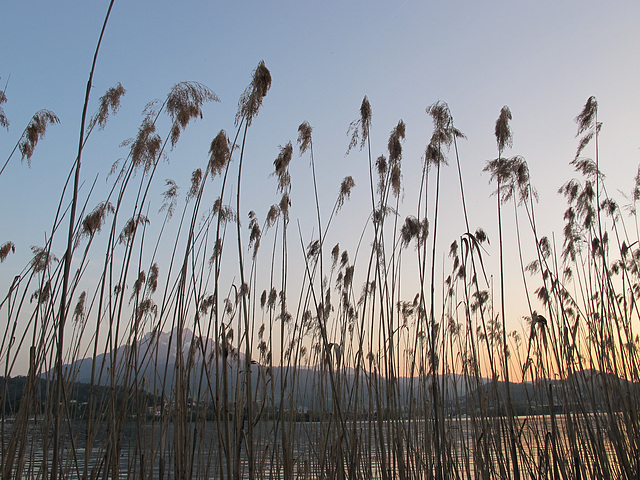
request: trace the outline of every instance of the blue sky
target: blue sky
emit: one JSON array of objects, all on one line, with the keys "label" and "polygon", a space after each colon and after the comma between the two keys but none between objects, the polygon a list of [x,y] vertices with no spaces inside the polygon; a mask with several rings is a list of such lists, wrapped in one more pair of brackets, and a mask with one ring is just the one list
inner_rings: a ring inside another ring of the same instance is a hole
[{"label": "blue sky", "polygon": [[[497,272],[497,231],[493,187],[482,169],[486,161],[496,156],[494,124],[502,105],[509,105],[513,115],[514,148],[507,154],[520,154],[528,161],[533,184],[539,192],[538,221],[543,235],[554,235],[560,247],[564,200],[555,192],[575,174],[569,164],[577,148],[575,118],[590,95],[597,96],[602,127],[601,164],[610,192],[630,192],[640,160],[640,3],[635,1],[439,2],[326,1],[221,2],[115,1],[96,67],[89,111],[94,112],[98,97],[118,81],[127,89],[120,111],[102,132],[94,134],[84,154],[83,179],[90,184],[97,175],[96,191],[89,202],[89,209],[100,200],[109,166],[128,152],[118,144],[136,134],[145,105],[155,98],[163,99],[173,84],[186,80],[202,82],[213,90],[222,102],[206,106],[204,119],[189,126],[158,177],[174,179],[186,190],[191,171],[206,164],[209,143],[221,128],[231,133],[238,100],[259,60],[265,60],[274,82],[249,135],[242,210],[254,209],[262,219],[271,204],[277,202],[274,179],[269,177],[279,146],[297,139],[297,126],[306,120],[314,127],[314,141],[323,216],[328,215],[343,177],[351,174],[357,183],[353,196],[334,223],[334,238],[354,250],[370,208],[366,155],[356,150],[346,157],[348,124],[357,118],[362,97],[367,94],[373,108],[372,155],[385,154],[388,135],[400,118],[407,124],[407,137],[404,146],[404,202],[400,216],[414,214],[422,156],[433,128],[424,108],[441,99],[449,104],[457,126],[469,138],[459,144],[473,228],[482,226],[493,240],[488,252],[492,270]],[[31,170],[16,156],[0,179],[0,242],[14,241],[17,251],[0,266],[0,286],[4,290],[29,259],[31,245],[44,245],[64,182],[75,155],[85,88],[94,50],[107,8],[107,1],[10,1],[0,5],[0,87],[7,85],[4,111],[11,123],[9,130],[0,131],[0,157],[3,163],[34,112],[44,107],[58,114],[62,124],[51,127],[33,155]],[[308,159],[295,156],[293,166],[292,217],[300,220],[303,234],[308,240],[314,231],[312,187]],[[464,232],[454,162],[443,173],[443,207],[439,244],[444,256],[450,242]],[[524,314],[513,236],[506,239],[511,257],[510,321],[515,329]],[[151,197],[150,211],[159,209],[162,181]]]}]

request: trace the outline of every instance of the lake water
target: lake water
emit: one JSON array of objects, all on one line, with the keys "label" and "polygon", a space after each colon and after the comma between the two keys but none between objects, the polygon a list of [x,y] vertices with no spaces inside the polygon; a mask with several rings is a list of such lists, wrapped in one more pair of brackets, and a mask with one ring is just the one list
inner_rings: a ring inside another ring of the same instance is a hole
[{"label": "lake water", "polygon": [[[282,423],[266,421],[255,424],[253,441],[254,475],[257,479],[309,478],[349,478],[349,468],[354,478],[374,479],[393,478],[431,478],[441,463],[444,478],[481,478],[482,472],[490,478],[502,478],[512,471],[509,454],[509,431],[506,419],[488,418],[473,422],[467,418],[445,420],[442,429],[440,451],[446,452],[438,463],[432,422],[421,420],[386,421],[382,422],[349,421],[343,426],[347,436],[341,437],[342,428],[335,422],[287,422],[283,438]],[[249,467],[247,451],[248,439],[237,435],[232,423],[227,434],[223,424],[219,430],[215,422],[190,422],[179,426],[167,421],[129,421],[117,427],[102,424],[88,453],[86,422],[76,420],[66,424],[61,456],[63,478],[101,478],[114,478],[116,470],[118,478],[177,478],[180,470],[188,478],[200,479],[227,478],[229,472],[248,479]],[[605,415],[579,417],[558,416],[554,427],[549,416],[517,417],[515,424],[521,478],[553,478],[555,472],[568,473],[573,479],[579,471],[582,478],[625,477],[619,458],[626,458],[635,464],[635,458],[621,450],[625,441],[616,449],[608,433],[611,423]],[[52,440],[45,449],[46,422],[33,420],[17,436],[13,419],[4,422],[3,469],[10,464],[8,449],[15,447],[14,458],[21,458],[3,478],[49,478],[52,461]],[[292,467],[285,472],[285,463]],[[290,452],[282,448],[289,444]]]}]

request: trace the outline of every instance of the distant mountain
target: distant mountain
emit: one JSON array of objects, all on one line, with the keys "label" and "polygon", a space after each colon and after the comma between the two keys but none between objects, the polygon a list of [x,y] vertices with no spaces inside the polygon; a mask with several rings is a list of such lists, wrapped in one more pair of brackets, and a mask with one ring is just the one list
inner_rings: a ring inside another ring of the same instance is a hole
[{"label": "distant mountain", "polygon": [[[585,369],[571,374],[564,379],[539,379],[534,382],[510,383],[510,394],[514,411],[518,415],[528,415],[534,413],[548,413],[553,410],[557,413],[568,411],[587,413],[610,410],[614,411],[626,409],[624,402],[632,399],[636,404],[640,398],[640,385],[612,374],[592,369]],[[471,391],[467,402],[492,404],[496,413],[503,412],[503,405],[507,397],[506,382],[498,381],[495,385],[488,380],[480,389]],[[496,403],[496,392],[498,400]]]},{"label": "distant mountain", "polygon": [[[210,338],[196,336],[190,329],[184,329],[181,341],[182,361],[179,366],[178,331],[148,333],[139,340],[120,347],[116,350],[98,355],[95,359],[86,358],[64,366],[66,378],[75,384],[112,385],[122,392],[134,387],[152,394],[171,394],[175,386],[176,373],[180,372],[190,398],[208,401],[225,378],[230,402],[234,399],[245,379],[245,356],[230,346],[225,351]],[[326,365],[271,367],[251,361],[251,378],[253,399],[263,405],[300,411],[330,411],[337,396],[345,411],[369,412],[387,408],[392,401],[401,412],[407,412],[413,403],[431,402],[433,376],[395,378],[394,382],[376,373],[360,370],[358,374],[351,368],[332,371],[333,381]],[[574,373],[564,380],[539,379],[535,382],[510,383],[510,393],[514,412],[519,415],[580,410],[587,412],[621,408],[625,398],[640,399],[640,386],[611,374],[604,374],[592,369]],[[505,382],[453,374],[436,376],[439,398],[451,412],[467,412],[474,406],[489,414],[503,415],[507,396]],[[359,407],[354,406],[356,387]]]},{"label": "distant mountain", "polygon": [[[66,378],[73,382],[107,386],[113,381],[116,386],[131,385],[137,383],[138,387],[151,393],[170,393],[174,386],[178,355],[178,330],[168,332],[150,332],[137,341],[120,347],[116,350],[98,355],[95,359],[86,358],[64,366]],[[270,367],[252,362],[251,369],[252,390],[258,398],[265,399],[278,406],[283,402],[286,407],[305,410],[330,409],[334,399],[329,372],[320,366]],[[221,376],[224,366],[224,352],[212,339],[196,336],[189,328],[182,331],[182,372],[193,396],[207,389],[198,388],[210,381],[215,385],[216,373]],[[417,399],[430,394],[431,377],[415,378],[398,377],[395,381],[395,390],[389,390],[390,383],[386,378],[361,369],[358,379],[358,398],[361,405],[369,404],[370,395],[378,395],[384,406],[390,398],[387,393],[394,391],[397,404],[403,408],[410,403],[411,398]],[[476,380],[466,381],[463,375],[450,374],[438,377],[440,396],[450,402],[463,401],[469,388],[475,388]],[[226,353],[227,378],[230,392],[234,392],[237,385],[244,380],[245,355],[230,347]],[[356,374],[352,367],[333,372],[337,393],[343,401],[353,394],[356,384]],[[280,393],[284,385],[284,396]]]},{"label": "distant mountain", "polygon": [[[120,385],[124,383],[130,384],[136,380],[143,383],[146,390],[152,391],[167,390],[171,387],[178,357],[178,329],[169,332],[149,332],[140,339],[105,353],[97,355],[94,362],[91,357],[79,360],[64,366],[65,377],[72,381],[80,383],[93,383],[101,385],[109,385],[113,379],[115,384]],[[182,331],[181,347],[184,371],[192,373],[201,371],[204,364],[215,369],[216,351],[218,355],[218,365],[222,360],[222,348],[217,348],[214,341],[205,337],[197,337],[189,328]],[[228,353],[227,362],[237,370],[239,362],[243,362],[244,355],[231,349]]]}]

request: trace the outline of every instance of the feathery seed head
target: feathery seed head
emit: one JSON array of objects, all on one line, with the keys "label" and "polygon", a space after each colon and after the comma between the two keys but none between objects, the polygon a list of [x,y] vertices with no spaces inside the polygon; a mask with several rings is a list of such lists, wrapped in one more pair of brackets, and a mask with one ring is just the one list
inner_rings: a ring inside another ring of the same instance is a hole
[{"label": "feathery seed head", "polygon": [[274,225],[280,213],[280,207],[277,205],[272,205],[269,210],[265,221],[266,227],[269,228]]},{"label": "feathery seed head", "polygon": [[593,137],[594,133],[593,131],[590,131],[581,138],[578,146],[576,152],[574,159],[574,162],[577,161],[581,153],[585,147],[586,147]]},{"label": "feathery seed head", "polygon": [[222,223],[226,223],[230,221],[236,221],[237,217],[234,210],[228,205],[223,205],[221,200],[219,197],[215,200],[212,211],[213,215],[219,215]]},{"label": "feathery seed head", "polygon": [[89,124],[89,130],[93,129],[97,123],[101,131],[105,126],[110,113],[115,114],[120,107],[121,97],[127,92],[119,81],[114,87],[109,88],[105,94],[100,98],[98,111],[90,121]]},{"label": "feathery seed head", "polygon": [[146,275],[144,271],[140,271],[138,277],[135,281],[132,290],[132,294],[130,300],[134,299],[140,292],[146,280]]},{"label": "feathery seed head", "polygon": [[448,105],[444,101],[439,101],[427,107],[426,111],[432,118],[434,129],[430,142],[439,147],[439,148],[444,144],[448,149],[455,138],[466,138],[464,134],[453,126],[453,120]]},{"label": "feathery seed head", "polygon": [[584,176],[590,178],[595,178],[596,174],[600,176],[600,178],[604,178],[604,175],[598,170],[596,162],[589,158],[577,158],[569,163],[574,166],[575,170],[579,172]]},{"label": "feathery seed head", "polygon": [[525,267],[525,270],[531,274],[532,275],[533,275],[537,274],[540,270],[540,263],[538,260],[534,260]]},{"label": "feathery seed head", "polygon": [[38,288],[30,297],[30,302],[36,300],[38,305],[41,305],[47,302],[51,296],[51,281],[47,280],[44,284],[42,288]]},{"label": "feathery seed head", "polygon": [[209,165],[212,178],[222,173],[230,161],[231,153],[229,142],[225,131],[221,130],[211,143],[209,152],[210,156]]},{"label": "feathery seed head", "polygon": [[426,108],[426,113],[432,117],[434,125],[434,128],[448,128],[451,120],[451,117],[449,112],[449,108],[446,102],[439,100]]},{"label": "feathery seed head", "polygon": [[13,242],[9,241],[6,242],[0,246],[0,262],[3,262],[7,257],[10,252],[15,254],[15,246]]},{"label": "feathery seed head", "polygon": [[22,160],[27,159],[27,163],[30,168],[31,165],[31,160],[35,147],[40,139],[44,138],[48,124],[57,124],[60,122],[58,117],[50,110],[43,109],[35,113],[26,128],[23,134],[22,139],[19,144],[19,149],[22,155]]},{"label": "feathery seed head", "polygon": [[36,273],[41,272],[48,268],[51,263],[59,261],[53,254],[49,253],[46,249],[39,247],[32,246],[31,249],[33,253],[33,257],[30,264]]},{"label": "feathery seed head", "polygon": [[566,281],[571,281],[572,277],[573,277],[573,273],[571,268],[567,266],[564,270],[563,273],[563,275]]},{"label": "feathery seed head", "polygon": [[253,247],[253,259],[255,260],[259,249],[261,236],[261,230],[258,222],[257,217],[254,211],[250,211],[249,214],[250,221],[249,224],[250,233],[249,244],[249,248]]},{"label": "feathery seed head", "polygon": [[407,247],[411,241],[419,236],[420,230],[420,224],[419,220],[415,217],[410,215],[411,216],[406,217],[403,225],[400,232],[401,233],[402,245],[403,247]]},{"label": "feathery seed head", "polygon": [[338,243],[332,249],[331,253],[332,261],[332,269],[335,268],[336,263],[337,263],[340,252],[340,248]]},{"label": "feathery seed head", "polygon": [[219,213],[222,207],[222,199],[219,197],[214,201],[213,206],[212,213],[215,215]]},{"label": "feathery seed head", "polygon": [[200,305],[199,312],[202,314],[207,314],[210,308],[214,306],[215,304],[215,297],[214,295],[210,295],[205,298],[202,301]]},{"label": "feathery seed head", "polygon": [[[260,298],[260,305],[262,309],[265,307],[267,299],[267,292],[268,291],[264,290],[263,291]],[[262,336],[260,335],[259,335],[260,337]]]},{"label": "feathery seed head", "polygon": [[563,217],[565,221],[571,223],[575,221],[575,212],[573,208],[571,207],[569,207],[565,212]]},{"label": "feathery seed head", "polygon": [[264,62],[265,61],[260,61],[254,73],[252,82],[252,86],[255,91],[257,96],[262,99],[266,96],[271,85],[272,81],[271,75]]},{"label": "feathery seed head", "polygon": [[218,237],[214,243],[214,245],[212,251],[212,253],[208,261],[209,267],[212,267],[220,257],[220,255],[222,251],[222,240]]},{"label": "feathery seed head", "polygon": [[116,211],[110,202],[101,202],[95,209],[83,219],[82,226],[81,236],[92,236],[99,231],[104,223],[107,214]]},{"label": "feathery seed head", "polygon": [[450,245],[449,256],[453,258],[453,257],[457,257],[458,249],[458,243],[455,239]]},{"label": "feathery seed head", "polygon": [[277,191],[281,193],[287,192],[291,184],[290,181],[290,175],[288,169],[292,156],[293,148],[291,142],[288,142],[284,147],[280,145],[280,151],[273,163],[275,168],[273,175],[277,176],[278,180],[278,186]]},{"label": "feathery seed head", "polygon": [[387,160],[385,156],[381,155],[377,158],[376,163],[376,168],[378,175],[380,179],[384,179],[386,177],[387,169]]},{"label": "feathery seed head", "polygon": [[149,314],[156,318],[158,312],[158,308],[154,301],[149,298],[144,298],[138,306],[136,315],[139,322],[145,315]]},{"label": "feathery seed head", "polygon": [[197,82],[182,82],[173,86],[167,97],[166,106],[168,112],[173,122],[173,126],[171,132],[171,140],[172,148],[177,142],[181,133],[192,119],[197,118],[202,118],[202,105],[208,101],[220,101],[215,93],[207,87]]},{"label": "feathery seed head", "polygon": [[297,142],[299,147],[300,155],[304,153],[308,150],[312,143],[312,128],[309,123],[305,120],[298,128],[298,137]]},{"label": "feathery seed head", "polygon": [[152,119],[152,113],[150,112],[143,121],[139,129],[138,134],[135,139],[131,143],[130,153],[134,167],[143,166],[145,171],[149,170],[154,164],[162,146],[162,141],[159,135],[155,133],[156,129],[154,121]]},{"label": "feathery seed head", "polygon": [[448,105],[442,101],[438,101],[426,108],[426,113],[432,117],[434,127],[431,142],[436,145],[446,145],[447,147],[452,143],[454,132],[452,125],[452,120]]},{"label": "feathery seed head", "polygon": [[348,264],[349,260],[349,256],[347,250],[343,251],[341,256],[340,259],[340,268],[343,268]]},{"label": "feathery seed head", "polygon": [[537,193],[531,186],[528,166],[526,160],[521,156],[514,156],[509,160],[511,173],[509,181],[510,185],[511,194],[515,193],[516,190],[518,194],[518,201],[521,203],[528,200],[530,195],[532,195],[534,199],[537,199]]},{"label": "feathery seed head", "polygon": [[428,218],[425,217],[420,224],[421,230],[420,228],[419,246],[423,246],[426,241],[428,237],[429,233],[429,223]]},{"label": "feathery seed head", "polygon": [[401,240],[402,246],[406,248],[413,239],[415,239],[417,247],[424,245],[428,236],[429,223],[425,217],[421,222],[415,216],[408,216],[400,230]]},{"label": "feathery seed head", "polygon": [[465,139],[467,138],[465,134],[457,128],[453,127],[452,130],[453,134],[455,138],[460,138]]},{"label": "feathery seed head", "polygon": [[168,218],[172,217],[175,209],[178,193],[178,187],[174,180],[170,179],[165,179],[167,189],[162,194],[164,200],[159,212],[166,210]]},{"label": "feathery seed head", "polygon": [[199,168],[192,172],[191,179],[191,185],[188,193],[187,194],[187,201],[193,198],[198,192],[202,178],[202,170]]},{"label": "feathery seed head", "polygon": [[[370,103],[366,95],[365,96],[361,104],[360,110],[363,133],[365,135],[368,137],[369,128],[370,130],[372,112]],[[363,142],[364,140],[367,138],[363,138]]]},{"label": "feathery seed head", "polygon": [[578,136],[589,129],[594,125],[597,114],[597,109],[598,105],[595,96],[591,96],[587,101],[581,112],[575,119],[575,121],[578,125],[577,137]]},{"label": "feathery seed head", "polygon": [[123,243],[126,241],[130,240],[140,224],[145,225],[149,223],[148,218],[143,215],[139,214],[130,218],[125,225],[118,239],[119,243]]},{"label": "feathery seed head", "polygon": [[3,107],[2,109],[2,104],[6,103],[7,99],[6,95],[4,91],[0,91],[0,127],[5,127],[8,131],[10,122],[9,121],[5,114]]},{"label": "feathery seed head", "polygon": [[579,211],[584,211],[590,208],[592,208],[593,200],[596,194],[594,184],[590,181],[586,181],[583,188],[581,192],[577,198],[577,207]]},{"label": "feathery seed head", "polygon": [[285,222],[289,222],[289,208],[291,204],[291,202],[288,194],[287,193],[283,193],[279,205],[280,212],[282,213]]},{"label": "feathery seed head", "polygon": [[159,269],[157,263],[155,263],[150,267],[147,283],[150,293],[154,293],[157,289],[158,281]]},{"label": "feathery seed head", "polygon": [[539,241],[539,250],[543,258],[546,259],[550,257],[552,253],[552,249],[551,244],[548,238],[549,237],[543,236]]},{"label": "feathery seed head", "polygon": [[398,198],[401,190],[401,182],[402,176],[400,167],[400,163],[394,163],[391,168],[390,175],[390,181],[392,189],[393,195]]},{"label": "feathery seed head", "polygon": [[270,309],[274,308],[278,297],[276,289],[272,287],[269,293],[267,301],[267,307]]},{"label": "feathery seed head", "polygon": [[447,165],[446,159],[442,151],[438,146],[437,142],[434,142],[433,138],[427,146],[425,152],[424,158],[428,168],[432,165],[438,166],[443,164]]},{"label": "feathery seed head", "polygon": [[372,113],[371,106],[368,100],[367,96],[365,96],[360,107],[360,118],[351,122],[347,134],[352,136],[347,150],[347,154],[360,142],[360,150],[364,147],[369,137],[369,132],[371,124]]},{"label": "feathery seed head", "polygon": [[378,176],[377,191],[381,193],[385,190],[385,184],[387,177],[388,167],[387,158],[383,155],[381,155],[376,159],[375,166]]},{"label": "feathery seed head", "polygon": [[314,259],[319,255],[320,251],[320,241],[318,240],[312,240],[307,247],[307,259],[311,260]]},{"label": "feathery seed head", "polygon": [[505,147],[511,147],[513,144],[513,135],[509,123],[512,119],[512,115],[508,107],[509,106],[503,106],[495,125],[495,133],[498,149],[501,154]]},{"label": "feathery seed head", "polygon": [[490,243],[489,239],[486,233],[483,229],[479,227],[479,228],[476,229],[474,236],[477,242],[480,244],[485,242]]},{"label": "feathery seed head", "polygon": [[405,124],[401,119],[396,126],[392,131],[388,140],[389,162],[392,164],[399,163],[401,159],[402,155],[402,149],[401,140],[404,140],[405,136]]},{"label": "feathery seed head", "polygon": [[272,82],[271,75],[264,62],[261,60],[253,73],[252,81],[241,96],[238,103],[238,110],[235,121],[237,126],[243,118],[247,122],[247,126],[251,125],[253,119],[257,114],[262,104],[263,99],[267,94]]},{"label": "feathery seed head", "polygon": [[518,186],[526,186],[529,182],[529,173],[528,166],[524,158],[520,156],[516,156],[512,158],[513,164],[512,168],[514,179]]},{"label": "feathery seed head", "polygon": [[[496,180],[500,186],[501,185],[507,184],[512,174],[512,167],[513,163],[511,159],[501,157],[488,161],[483,170],[485,172],[490,172],[491,174],[490,181]],[[509,193],[505,193],[500,201],[505,201],[504,195],[509,196]]]},{"label": "feathery seed head", "polygon": [[74,310],[73,318],[74,322],[79,323],[83,323],[85,318],[85,309],[86,295],[86,291],[83,291],[80,296]]},{"label": "feathery seed head", "polygon": [[345,271],[343,280],[343,284],[345,289],[351,287],[353,279],[354,273],[354,265],[352,265],[345,268]]},{"label": "feathery seed head", "polygon": [[340,210],[343,206],[346,199],[350,198],[351,191],[355,185],[354,179],[350,176],[346,176],[343,180],[340,187],[340,191],[336,203],[336,211]]},{"label": "feathery seed head", "polygon": [[563,194],[567,199],[570,204],[574,202],[578,195],[580,190],[580,184],[576,179],[572,179],[564,184],[559,190],[558,193]]}]

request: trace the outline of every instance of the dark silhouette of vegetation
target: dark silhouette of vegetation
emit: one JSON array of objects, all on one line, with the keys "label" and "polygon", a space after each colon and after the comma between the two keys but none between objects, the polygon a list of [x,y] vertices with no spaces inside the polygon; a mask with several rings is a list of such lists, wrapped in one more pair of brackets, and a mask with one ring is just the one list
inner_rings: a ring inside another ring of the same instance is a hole
[{"label": "dark silhouette of vegetation", "polygon": [[[212,89],[198,82],[177,82],[162,101],[149,103],[134,137],[124,143],[128,154],[108,172],[106,193],[96,200],[93,188],[81,189],[85,146],[116,115],[126,90],[119,82],[96,101],[90,95],[100,46],[111,10],[111,1],[93,58],[82,111],[79,144],[68,152],[69,173],[44,245],[30,247],[33,255],[20,272],[2,272],[14,281],[0,299],[0,429],[2,478],[250,478],[410,479],[479,478],[636,478],[640,475],[639,356],[640,236],[635,219],[640,180],[634,179],[630,220],[607,190],[599,150],[598,102],[591,96],[576,119],[578,146],[571,164],[577,173],[559,188],[567,202],[562,247],[540,231],[534,214],[537,196],[526,159],[504,154],[513,145],[510,108],[503,106],[494,127],[498,156],[484,166],[496,186],[499,288],[494,292],[492,280],[495,267],[484,251],[490,242],[483,228],[475,226],[465,193],[458,141],[465,139],[445,101],[425,108],[434,125],[419,169],[406,162],[407,125],[395,120],[382,154],[373,156],[373,107],[365,95],[356,120],[349,125],[347,153],[368,167],[370,208],[363,232],[339,232],[344,238],[358,237],[356,248],[328,244],[335,217],[344,214],[357,182],[349,175],[329,189],[321,188],[317,172],[323,167],[309,122],[299,124],[296,143],[283,138],[272,166],[275,197],[248,208],[244,174],[251,163],[250,132],[274,81],[265,63],[260,60],[239,100],[232,133],[219,130],[183,192],[173,179],[158,180],[160,160],[170,155],[192,123],[205,117],[205,104],[220,101]],[[509,331],[505,305],[505,232],[514,229],[527,301],[523,331]],[[464,228],[449,244],[449,255],[442,258],[441,170],[455,154]],[[314,232],[308,238],[290,208],[298,199],[291,167],[297,154],[309,157]],[[32,118],[0,171],[0,181],[7,181],[4,168],[17,150],[29,164],[48,127],[59,122],[54,113],[43,109]],[[420,193],[410,215],[401,215],[405,182],[416,182]],[[5,239],[0,246],[1,264],[19,247]],[[331,212],[320,211],[325,191],[337,193]],[[1,107],[7,100],[4,90],[0,94],[0,128],[10,125]],[[525,264],[527,236],[533,245],[533,260]],[[502,214],[510,201],[514,209],[513,224]],[[14,376],[23,362],[26,376]]]}]

